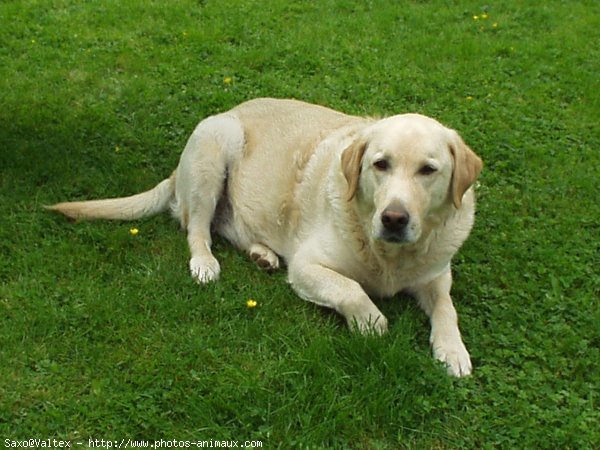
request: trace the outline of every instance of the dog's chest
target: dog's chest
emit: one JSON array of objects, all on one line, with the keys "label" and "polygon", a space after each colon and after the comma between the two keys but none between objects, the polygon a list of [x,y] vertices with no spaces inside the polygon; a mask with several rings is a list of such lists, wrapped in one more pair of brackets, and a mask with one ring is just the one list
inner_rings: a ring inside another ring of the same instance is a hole
[{"label": "dog's chest", "polygon": [[377,297],[390,297],[402,291],[429,283],[448,268],[451,256],[435,252],[422,253],[407,251],[399,253],[392,258],[384,259],[372,255],[368,263],[363,269],[362,273],[357,280],[369,295]]}]

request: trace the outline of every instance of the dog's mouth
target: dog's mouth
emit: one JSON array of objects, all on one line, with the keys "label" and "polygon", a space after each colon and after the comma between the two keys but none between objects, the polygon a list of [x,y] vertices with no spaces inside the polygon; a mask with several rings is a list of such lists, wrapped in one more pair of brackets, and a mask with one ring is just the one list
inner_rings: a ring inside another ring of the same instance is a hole
[{"label": "dog's mouth", "polygon": [[401,230],[392,231],[384,229],[380,229],[378,233],[376,234],[375,239],[382,242],[398,246],[402,246],[415,244],[419,240],[420,236],[419,232],[410,228],[411,227],[407,227]]},{"label": "dog's mouth", "polygon": [[387,243],[400,245],[405,244],[411,243],[411,241],[408,237],[406,231],[395,233],[384,231],[377,239]]}]

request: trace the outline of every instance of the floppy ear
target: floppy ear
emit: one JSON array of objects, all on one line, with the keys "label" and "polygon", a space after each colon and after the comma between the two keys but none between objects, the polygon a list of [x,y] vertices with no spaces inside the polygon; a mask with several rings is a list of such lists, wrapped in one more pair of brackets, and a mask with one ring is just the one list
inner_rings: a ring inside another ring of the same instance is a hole
[{"label": "floppy ear", "polygon": [[451,194],[453,203],[457,210],[461,206],[463,196],[470,186],[474,183],[482,169],[483,163],[481,159],[466,145],[458,134],[454,133],[455,137],[450,144],[450,151],[453,157],[454,163],[453,172],[451,182]]},{"label": "floppy ear", "polygon": [[367,146],[365,141],[357,140],[344,150],[341,157],[342,172],[348,184],[348,189],[346,195],[346,200],[351,201],[354,197],[358,188],[359,179],[361,170],[362,159]]}]

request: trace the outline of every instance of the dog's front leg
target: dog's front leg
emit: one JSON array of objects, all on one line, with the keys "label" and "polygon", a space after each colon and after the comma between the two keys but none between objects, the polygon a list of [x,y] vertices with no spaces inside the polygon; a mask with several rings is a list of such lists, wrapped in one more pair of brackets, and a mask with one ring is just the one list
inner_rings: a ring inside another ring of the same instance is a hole
[{"label": "dog's front leg", "polygon": [[383,334],[387,329],[387,320],[356,281],[350,279],[320,264],[303,261],[292,260],[288,269],[289,281],[296,292],[301,298],[335,310],[345,317],[351,329],[366,334],[372,333]]},{"label": "dog's front leg", "polygon": [[472,368],[469,354],[462,340],[458,326],[458,318],[450,296],[450,291],[452,280],[450,267],[445,272],[427,284],[412,289],[421,307],[431,319],[431,332],[430,339],[434,357],[446,364],[449,374],[458,377],[466,376],[471,374]]}]

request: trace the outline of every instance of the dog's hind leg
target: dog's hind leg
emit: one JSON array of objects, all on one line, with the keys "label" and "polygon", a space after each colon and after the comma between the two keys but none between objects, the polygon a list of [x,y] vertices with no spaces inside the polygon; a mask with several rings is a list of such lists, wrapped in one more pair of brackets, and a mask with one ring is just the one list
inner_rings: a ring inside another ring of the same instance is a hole
[{"label": "dog's hind leg", "polygon": [[187,143],[178,166],[176,182],[177,212],[181,219],[182,224],[187,230],[187,237],[191,255],[189,266],[193,278],[200,283],[206,283],[217,279],[220,272],[220,265],[211,252],[211,226],[219,200],[223,193],[228,167],[234,158],[239,157],[244,144],[244,134],[240,121],[232,116],[218,115],[204,120],[197,127]]}]

